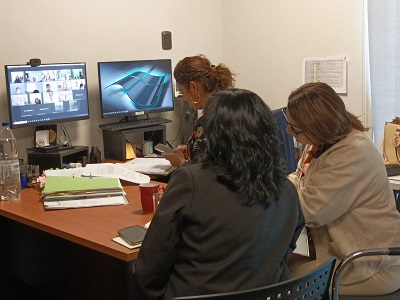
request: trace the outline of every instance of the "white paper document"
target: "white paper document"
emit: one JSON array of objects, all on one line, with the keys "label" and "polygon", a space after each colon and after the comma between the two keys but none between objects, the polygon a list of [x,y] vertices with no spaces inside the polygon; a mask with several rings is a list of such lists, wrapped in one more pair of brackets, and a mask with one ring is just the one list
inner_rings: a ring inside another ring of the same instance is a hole
[{"label": "white paper document", "polygon": [[145,174],[158,175],[167,175],[177,168],[172,166],[168,160],[164,158],[136,158],[132,160],[123,164],[122,165],[130,170]]},{"label": "white paper document", "polygon": [[338,93],[347,93],[347,62],[345,56],[338,57],[312,57],[304,58],[303,63],[303,84],[307,83],[316,82],[321,82],[325,83],[329,85]]},{"label": "white paper document", "polygon": [[127,168],[120,164],[106,163],[101,163],[99,164],[89,164],[84,167],[82,172],[82,176],[108,177],[115,178],[119,178],[123,180],[139,184],[144,183],[150,183],[150,177],[146,175],[140,173],[134,170]]},{"label": "white paper document", "polygon": [[130,249],[139,248],[141,245],[141,243],[140,243],[133,245],[132,245],[128,243],[122,238],[119,236],[112,239],[112,240],[117,243],[122,245]]},{"label": "white paper document", "polygon": [[80,168],[61,169],[50,170],[45,170],[44,172],[46,176],[54,176],[73,177],[82,177],[83,167],[78,167]]},{"label": "white paper document", "polygon": [[90,198],[79,200],[73,200],[51,201],[43,200],[45,210],[62,209],[73,208],[94,207],[98,206],[121,205],[129,204],[129,203],[125,196],[116,196],[112,197],[104,197]]},{"label": "white paper document", "polygon": [[306,227],[304,227],[300,234],[300,235],[296,243],[296,249],[292,252],[300,255],[309,257],[309,246],[307,232]]},{"label": "white paper document", "polygon": [[144,183],[150,183],[150,177],[125,167],[123,164],[103,163],[97,164],[89,164],[84,167],[78,168],[48,170],[44,171],[46,176],[56,176],[77,177],[81,177],[83,176],[88,177],[92,176],[94,177],[98,177],[119,178],[126,181],[135,183],[139,184]]},{"label": "white paper document", "polygon": [[400,175],[393,175],[395,176],[391,176],[387,177],[390,179],[388,180],[399,181],[400,183]]}]

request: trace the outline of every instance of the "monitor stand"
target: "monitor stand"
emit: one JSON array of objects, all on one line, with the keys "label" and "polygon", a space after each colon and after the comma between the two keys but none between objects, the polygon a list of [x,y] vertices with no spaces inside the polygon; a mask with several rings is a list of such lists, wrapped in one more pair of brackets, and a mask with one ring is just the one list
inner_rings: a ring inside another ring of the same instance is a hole
[{"label": "monitor stand", "polygon": [[133,122],[139,119],[138,118],[137,116],[136,116],[126,116],[119,122]]}]

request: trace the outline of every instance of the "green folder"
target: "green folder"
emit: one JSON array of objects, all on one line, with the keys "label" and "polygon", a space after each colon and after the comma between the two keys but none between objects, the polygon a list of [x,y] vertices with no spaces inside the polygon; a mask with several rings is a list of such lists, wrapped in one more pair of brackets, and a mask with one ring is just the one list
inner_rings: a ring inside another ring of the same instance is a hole
[{"label": "green folder", "polygon": [[46,181],[45,186],[43,191],[43,195],[65,194],[69,195],[90,193],[101,192],[105,192],[107,191],[112,192],[123,191],[122,187],[118,178],[89,177],[74,177],[52,176],[46,176]]}]

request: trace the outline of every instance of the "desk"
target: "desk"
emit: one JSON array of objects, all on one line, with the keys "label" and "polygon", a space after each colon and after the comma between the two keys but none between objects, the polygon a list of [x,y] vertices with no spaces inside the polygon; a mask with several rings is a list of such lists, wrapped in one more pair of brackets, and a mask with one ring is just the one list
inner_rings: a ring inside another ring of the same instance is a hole
[{"label": "desk", "polygon": [[389,183],[390,181],[391,186],[394,191],[399,191],[400,189],[400,181],[396,180],[394,180],[390,179],[390,176],[389,178]]},{"label": "desk", "polygon": [[132,299],[131,267],[138,254],[138,249],[131,250],[112,241],[117,234],[118,229],[136,224],[143,225],[151,220],[153,213],[143,212],[140,202],[138,186],[133,184],[124,186],[130,204],[128,205],[44,211],[43,204],[39,201],[40,191],[36,188],[27,188],[22,191],[21,200],[7,201],[0,201],[0,235],[1,239],[0,256],[0,268],[11,273],[17,278],[47,293],[60,299]]}]

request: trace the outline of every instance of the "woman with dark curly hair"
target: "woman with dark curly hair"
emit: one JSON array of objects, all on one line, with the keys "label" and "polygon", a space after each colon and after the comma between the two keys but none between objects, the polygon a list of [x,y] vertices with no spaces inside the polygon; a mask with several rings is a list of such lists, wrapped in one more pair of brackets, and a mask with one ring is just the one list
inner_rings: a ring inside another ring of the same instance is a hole
[{"label": "woman with dark curly hair", "polygon": [[163,197],[156,211],[141,247],[134,271],[135,290],[147,299],[170,299],[174,297],[235,291],[259,287],[289,279],[286,259],[295,247],[297,239],[304,225],[304,221],[295,187],[286,177],[280,154],[280,145],[274,118],[268,106],[255,93],[245,90],[233,89],[218,92],[211,97],[205,107],[204,122],[204,130],[207,137],[207,148],[204,160],[200,163],[177,169],[172,175]]},{"label": "woman with dark curly hair", "polygon": [[[235,80],[234,75],[226,65],[220,64],[216,66],[211,64],[210,60],[203,55],[185,57],[185,58],[178,62],[174,70],[174,76],[179,89],[183,96],[183,99],[195,110],[202,110],[210,97],[216,92],[222,90],[234,87]],[[174,153],[163,153],[164,157],[175,167],[179,167],[185,164],[199,162],[204,155],[206,142],[203,127],[203,116],[201,116],[196,121],[193,131],[193,135],[188,142],[187,146],[182,146],[176,149]]]},{"label": "woman with dark curly hair", "polygon": [[[368,248],[380,248],[400,246],[400,215],[396,208],[393,194],[381,155],[365,132],[367,130],[358,118],[346,110],[345,104],[339,96],[327,83],[308,83],[298,88],[290,94],[286,111],[285,111],[288,123],[287,132],[293,135],[299,142],[307,145],[296,171],[288,176],[297,187],[306,222],[315,243],[316,260],[291,254],[289,267],[293,276],[301,275],[319,265],[332,256],[336,256],[339,262],[345,257],[353,252]],[[382,257],[366,258],[356,263],[341,275],[340,293],[344,295],[382,295],[390,293],[400,288],[400,258],[394,257],[389,259]]]}]

